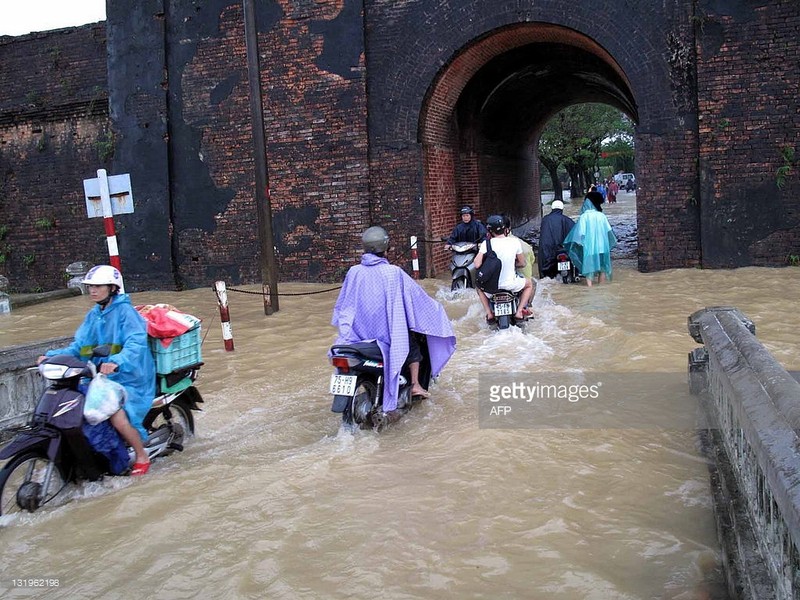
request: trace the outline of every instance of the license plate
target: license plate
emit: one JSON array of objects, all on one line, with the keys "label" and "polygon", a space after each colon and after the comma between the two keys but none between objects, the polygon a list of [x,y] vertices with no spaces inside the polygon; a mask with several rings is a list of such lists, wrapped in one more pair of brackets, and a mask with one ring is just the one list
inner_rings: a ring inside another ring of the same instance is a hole
[{"label": "license plate", "polygon": [[513,308],[512,303],[500,303],[495,305],[494,312],[495,316],[505,316],[513,314]]},{"label": "license plate", "polygon": [[356,384],[358,377],[355,375],[348,375],[332,374],[330,385],[330,393],[334,395],[342,395],[351,397],[355,395],[356,388]]},{"label": "license plate", "polygon": [[559,262],[557,267],[559,272],[560,271],[566,271],[570,269],[570,262],[568,261],[562,261],[564,262]]}]

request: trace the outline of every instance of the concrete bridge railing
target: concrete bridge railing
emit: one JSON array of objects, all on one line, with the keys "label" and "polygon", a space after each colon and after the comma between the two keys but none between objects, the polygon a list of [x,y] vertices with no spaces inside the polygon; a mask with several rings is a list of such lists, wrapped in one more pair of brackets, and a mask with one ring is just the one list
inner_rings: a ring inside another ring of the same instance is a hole
[{"label": "concrete bridge railing", "polygon": [[708,429],[704,430],[717,525],[729,587],[733,597],[760,599],[800,599],[800,397],[800,386],[756,338],[754,324],[737,309],[730,307],[711,307],[696,312],[688,318],[689,334],[704,346],[689,353],[689,383],[692,392],[699,395],[708,420]]},{"label": "concrete bridge railing", "polygon": [[35,406],[36,402],[44,388],[44,381],[37,371],[29,368],[36,365],[36,358],[47,350],[68,345],[73,337],[61,337],[30,344],[15,346],[0,349],[0,439],[4,439],[4,433],[11,428],[24,424]]}]

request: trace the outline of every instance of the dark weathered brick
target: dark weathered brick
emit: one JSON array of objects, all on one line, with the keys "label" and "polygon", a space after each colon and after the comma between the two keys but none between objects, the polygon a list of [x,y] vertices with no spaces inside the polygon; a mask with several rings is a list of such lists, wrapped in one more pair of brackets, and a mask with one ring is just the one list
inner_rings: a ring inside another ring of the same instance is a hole
[{"label": "dark weathered brick", "polygon": [[[675,267],[785,264],[788,254],[800,254],[800,186],[796,165],[781,190],[775,177],[787,146],[800,156],[797,85],[800,75],[800,4],[783,0],[725,4],[707,0],[649,4],[612,0],[599,6],[562,0],[360,0],[297,2],[256,2],[270,193],[281,279],[335,281],[359,255],[359,232],[373,223],[387,226],[393,237],[392,260],[409,265],[408,237],[418,235],[423,269],[428,275],[445,270],[448,258],[438,239],[450,232],[462,204],[471,203],[480,218],[503,210],[522,220],[539,214],[539,168],[533,151],[538,133],[554,111],[572,102],[605,99],[591,83],[533,78],[541,87],[525,87],[521,76],[513,92],[486,93],[505,76],[503,61],[515,61],[517,72],[569,69],[569,61],[622,89],[619,104],[635,117],[640,269],[647,271]],[[4,243],[13,248],[1,270],[18,290],[62,285],[61,268],[73,259],[105,260],[102,222],[85,219],[81,181],[100,168],[131,173],[137,212],[118,219],[123,268],[133,287],[203,286],[220,277],[236,284],[261,280],[249,98],[241,2],[226,1],[117,0],[110,4],[107,24],[0,40],[0,223],[8,227]],[[105,164],[97,158],[102,148],[115,150]]]}]

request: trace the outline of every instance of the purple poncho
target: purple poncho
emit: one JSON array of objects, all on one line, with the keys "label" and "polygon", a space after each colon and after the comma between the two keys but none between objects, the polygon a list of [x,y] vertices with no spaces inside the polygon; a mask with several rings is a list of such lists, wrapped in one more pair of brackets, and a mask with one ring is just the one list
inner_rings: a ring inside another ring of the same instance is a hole
[{"label": "purple poncho", "polygon": [[399,375],[409,352],[408,329],[426,335],[431,365],[432,375],[437,376],[455,350],[456,340],[450,323],[442,306],[428,295],[416,282],[398,267],[389,264],[386,258],[367,253],[362,256],[361,264],[351,267],[348,272],[333,311],[332,325],[338,327],[339,335],[336,345],[375,340],[382,351],[384,366],[384,387],[383,410],[387,412],[396,409],[399,387]]}]

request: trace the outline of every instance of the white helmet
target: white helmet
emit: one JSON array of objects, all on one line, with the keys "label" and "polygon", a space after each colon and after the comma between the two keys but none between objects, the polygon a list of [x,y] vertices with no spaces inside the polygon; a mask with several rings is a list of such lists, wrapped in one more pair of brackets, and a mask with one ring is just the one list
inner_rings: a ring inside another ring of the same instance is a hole
[{"label": "white helmet", "polygon": [[122,288],[122,276],[118,269],[109,265],[98,265],[91,268],[80,283],[91,285],[115,285]]}]

